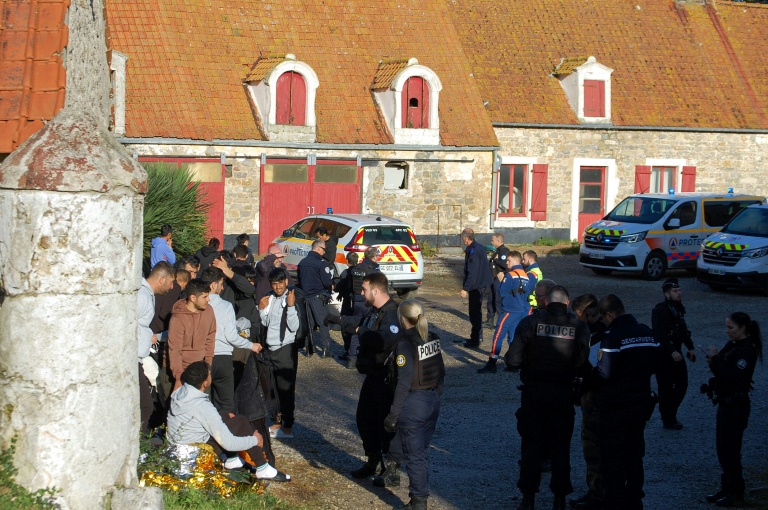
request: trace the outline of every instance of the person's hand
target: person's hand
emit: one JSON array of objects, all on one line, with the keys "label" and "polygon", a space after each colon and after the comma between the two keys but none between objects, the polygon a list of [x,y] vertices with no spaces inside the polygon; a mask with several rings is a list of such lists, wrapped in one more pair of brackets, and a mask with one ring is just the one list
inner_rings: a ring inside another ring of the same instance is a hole
[{"label": "person's hand", "polygon": [[708,348],[710,353],[708,357],[708,359],[712,357],[713,356],[717,355],[719,351],[718,350],[716,346],[712,345],[711,344]]},{"label": "person's hand", "polygon": [[218,257],[213,260],[211,264],[213,266],[220,269],[224,274],[228,278],[233,278],[234,273],[227,263],[222,257]]},{"label": "person's hand", "polygon": [[496,277],[499,281],[500,283],[504,278],[504,274],[506,274],[502,271],[498,272],[500,273],[497,273]]},{"label": "person's hand", "polygon": [[294,306],[296,301],[295,294],[295,289],[290,289],[287,294],[286,301],[287,306]]},{"label": "person's hand", "polygon": [[683,358],[681,354],[679,352],[675,351],[672,353],[672,357],[675,362],[679,362],[683,360]]},{"label": "person's hand", "polygon": [[171,238],[167,240],[167,243],[170,248],[172,248],[173,242],[172,238]]},{"label": "person's hand", "polygon": [[235,418],[235,414],[233,413],[228,413],[229,418]]},{"label": "person's hand", "polygon": [[688,350],[686,355],[688,359],[692,362],[695,362],[697,358],[696,355],[695,351],[691,350]]},{"label": "person's hand", "polygon": [[259,310],[263,310],[264,309],[268,306],[269,302],[269,296],[264,296],[259,302],[258,306]]},{"label": "person's hand", "polygon": [[156,345],[158,341],[158,336],[156,333],[152,335],[151,342],[152,345]]},{"label": "person's hand", "polygon": [[263,446],[264,444],[264,440],[261,434],[256,430],[255,429],[252,435],[257,438],[258,442],[257,444],[260,446]]},{"label": "person's hand", "polygon": [[329,313],[330,314],[327,314],[323,321],[323,326],[327,326],[331,323],[336,324],[340,324],[340,317]]},{"label": "person's hand", "polygon": [[460,296],[465,299],[468,297],[468,293],[467,291],[462,289],[460,293]]},{"label": "person's hand", "polygon": [[385,419],[383,424],[384,428],[387,432],[394,433],[396,432],[397,428],[397,417],[391,416],[393,415],[388,415]]},{"label": "person's hand", "polygon": [[257,354],[261,352],[263,350],[263,346],[257,342],[254,342],[251,347],[251,351]]}]

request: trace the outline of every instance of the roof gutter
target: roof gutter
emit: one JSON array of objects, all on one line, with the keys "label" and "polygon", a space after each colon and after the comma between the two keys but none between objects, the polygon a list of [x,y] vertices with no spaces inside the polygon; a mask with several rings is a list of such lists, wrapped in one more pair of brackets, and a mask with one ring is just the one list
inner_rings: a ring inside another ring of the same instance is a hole
[{"label": "roof gutter", "polygon": [[523,123],[492,123],[493,128],[511,128],[534,129],[564,129],[587,130],[626,131],[653,131],[676,132],[726,133],[745,134],[768,134],[768,129],[719,128],[699,128],[685,127],[663,126],[618,126],[610,124],[591,124],[587,125],[579,124],[575,125],[567,124],[545,124]]},{"label": "roof gutter", "polygon": [[499,146],[469,146],[465,147],[451,146],[403,145],[394,144],[390,145],[378,144],[347,144],[274,142],[253,140],[227,140],[215,139],[211,141],[202,140],[156,137],[150,138],[117,137],[117,141],[125,145],[190,145],[271,148],[317,150],[346,150],[359,151],[363,150],[386,151],[410,151],[433,152],[491,152],[499,149]]}]

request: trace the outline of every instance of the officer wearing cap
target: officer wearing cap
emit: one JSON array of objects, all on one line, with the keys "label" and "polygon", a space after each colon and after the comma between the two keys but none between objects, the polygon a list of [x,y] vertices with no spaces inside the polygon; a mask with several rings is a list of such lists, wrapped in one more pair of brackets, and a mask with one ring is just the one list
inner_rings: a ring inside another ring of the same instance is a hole
[{"label": "officer wearing cap", "polygon": [[518,510],[532,510],[541,479],[541,456],[547,449],[551,456],[552,476],[550,486],[555,496],[553,509],[565,509],[565,496],[574,491],[570,479],[570,443],[574,425],[574,382],[579,370],[588,359],[590,334],[587,324],[568,311],[569,297],[567,290],[561,286],[555,286],[550,291],[546,308],[523,319],[516,330],[514,340],[505,356],[505,362],[512,369],[521,368],[520,379],[523,384],[520,409],[516,413],[521,441],[521,465],[520,476],[517,484],[524,496]]},{"label": "officer wearing cap", "polygon": [[696,357],[690,331],[687,326],[684,318],[686,310],[682,302],[682,294],[677,278],[670,278],[665,280],[662,286],[664,301],[656,305],[652,312],[652,326],[655,339],[659,343],[663,353],[659,370],[656,375],[659,395],[659,409],[664,429],[678,430],[683,428],[683,424],[677,420],[677,411],[683,400],[687,390],[688,384],[687,366],[682,354],[682,348],[684,344],[687,350],[686,357],[692,362],[696,362]]},{"label": "officer wearing cap", "polygon": [[304,292],[311,319],[310,328],[319,327],[319,334],[314,339],[318,356],[322,356],[321,349],[325,351],[326,356],[330,354],[331,340],[328,327],[325,320],[329,313],[326,305],[329,294],[332,288],[332,274],[327,262],[322,255],[325,251],[325,242],[318,239],[312,243],[310,253],[298,263],[298,285]]}]

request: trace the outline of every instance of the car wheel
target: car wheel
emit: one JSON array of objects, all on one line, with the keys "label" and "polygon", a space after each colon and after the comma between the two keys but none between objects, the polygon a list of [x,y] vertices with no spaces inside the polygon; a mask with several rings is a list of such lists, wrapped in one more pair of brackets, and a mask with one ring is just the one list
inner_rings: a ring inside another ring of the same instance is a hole
[{"label": "car wheel", "polygon": [[658,252],[652,252],[647,258],[644,265],[642,273],[643,278],[652,281],[657,281],[663,276],[666,269],[666,259],[664,255]]},{"label": "car wheel", "polygon": [[595,274],[600,275],[610,275],[613,271],[609,269],[595,268],[591,268],[591,269]]},{"label": "car wheel", "polygon": [[414,297],[418,290],[418,286],[413,288],[404,288],[396,289],[397,296],[402,299],[408,299]]}]

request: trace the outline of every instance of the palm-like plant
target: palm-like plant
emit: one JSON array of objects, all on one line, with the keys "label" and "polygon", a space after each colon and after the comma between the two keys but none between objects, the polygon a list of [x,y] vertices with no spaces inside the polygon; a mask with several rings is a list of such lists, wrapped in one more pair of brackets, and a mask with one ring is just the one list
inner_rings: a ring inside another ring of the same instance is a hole
[{"label": "palm-like plant", "polygon": [[185,255],[192,254],[206,242],[206,223],[210,206],[205,199],[205,193],[198,181],[194,181],[192,174],[186,165],[179,167],[175,164],[161,163],[142,163],[148,175],[148,191],[145,196],[144,213],[144,231],[143,254],[144,259],[148,259],[150,254],[151,240],[159,235],[161,226],[167,223],[173,226],[173,250],[178,254]]}]

